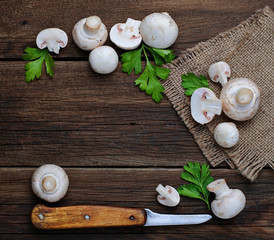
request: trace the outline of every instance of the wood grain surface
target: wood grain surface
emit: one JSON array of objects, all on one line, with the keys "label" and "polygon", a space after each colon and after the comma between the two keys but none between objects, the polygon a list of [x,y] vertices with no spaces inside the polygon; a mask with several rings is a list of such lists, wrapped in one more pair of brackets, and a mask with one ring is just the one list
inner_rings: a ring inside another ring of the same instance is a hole
[{"label": "wood grain surface", "polygon": [[[231,1],[219,0],[205,0],[138,1],[134,0],[122,1],[52,1],[6,0],[0,2],[0,153],[0,239],[42,239],[162,239],[271,239],[274,234],[273,202],[274,176],[272,169],[263,169],[256,182],[251,184],[235,170],[231,170],[225,163],[211,169],[214,179],[225,178],[231,188],[240,188],[246,195],[247,203],[244,211],[233,219],[222,220],[215,217],[205,224],[194,226],[97,228],[91,229],[49,230],[39,230],[31,224],[30,217],[32,208],[37,204],[44,204],[50,207],[58,207],[82,205],[99,205],[134,208],[147,208],[160,213],[188,214],[211,213],[202,201],[182,197],[180,205],[174,208],[168,208],[158,204],[155,189],[159,183],[176,187],[184,183],[180,178],[182,166],[190,160],[205,164],[206,160],[186,127],[165,97],[160,104],[156,104],[134,85],[135,75],[128,76],[121,72],[121,65],[110,75],[99,75],[92,72],[87,60],[89,53],[81,50],[73,43],[71,32],[75,23],[82,18],[92,15],[99,15],[109,31],[117,22],[125,22],[128,17],[140,20],[151,12],[169,12],[179,26],[179,36],[172,48],[177,55],[182,51],[233,27],[250,16],[254,11],[267,5],[274,9],[274,2],[270,0]],[[66,48],[61,50],[59,55],[54,55],[55,65],[55,78],[48,77],[43,69],[41,78],[30,83],[24,81],[24,63],[21,59],[24,47],[36,47],[35,39],[38,32],[47,27],[57,27],[62,29],[68,34],[69,42]],[[70,186],[66,197],[55,204],[49,204],[37,198],[31,190],[31,176],[37,167],[47,163],[52,163],[64,167],[70,179]],[[113,46],[119,55],[124,52],[107,40],[106,45]]]}]

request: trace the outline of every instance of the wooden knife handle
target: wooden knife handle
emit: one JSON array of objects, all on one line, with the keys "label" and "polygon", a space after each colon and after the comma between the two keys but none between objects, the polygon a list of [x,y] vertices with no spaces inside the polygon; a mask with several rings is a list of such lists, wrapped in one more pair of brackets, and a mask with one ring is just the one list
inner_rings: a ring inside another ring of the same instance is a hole
[{"label": "wooden knife handle", "polygon": [[31,216],[31,220],[35,227],[42,229],[64,229],[79,228],[102,227],[134,226],[143,225],[146,223],[146,214],[145,210],[141,209],[129,208],[118,207],[102,206],[74,206],[64,207],[50,208],[40,204],[33,208]]}]

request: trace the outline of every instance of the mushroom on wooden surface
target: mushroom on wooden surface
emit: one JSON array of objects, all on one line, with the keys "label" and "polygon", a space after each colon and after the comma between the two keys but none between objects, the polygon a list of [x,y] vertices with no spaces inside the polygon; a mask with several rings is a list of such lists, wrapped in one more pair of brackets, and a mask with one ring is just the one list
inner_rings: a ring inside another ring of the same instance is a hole
[{"label": "mushroom on wooden surface", "polygon": [[207,184],[207,188],[210,192],[214,192],[216,196],[214,201],[211,204],[211,208],[213,213],[218,217],[223,219],[227,219],[235,217],[238,214],[244,209],[246,203],[246,199],[245,196],[241,190],[237,189],[230,189],[227,185],[225,179],[218,179],[208,185]]},{"label": "mushroom on wooden surface", "polygon": [[99,46],[101,46],[106,42],[108,34],[106,27],[98,16],[90,16],[90,17],[79,20],[75,25],[72,32],[73,39],[77,46],[83,50],[90,51]]},{"label": "mushroom on wooden surface", "polygon": [[140,32],[142,36],[143,40],[148,46],[156,48],[167,48],[171,46],[176,40],[178,36],[178,27],[176,23],[171,17],[168,13],[164,12],[165,13],[153,13],[145,17],[142,21],[140,27]]},{"label": "mushroom on wooden surface", "polygon": [[163,185],[159,184],[156,189],[156,190],[159,194],[157,197],[158,202],[164,206],[173,207],[178,205],[180,201],[180,196],[177,190],[171,186],[167,185],[164,187]]},{"label": "mushroom on wooden surface", "polygon": [[65,171],[60,167],[56,165],[52,164],[47,164],[38,168],[34,173],[32,177],[32,188],[34,193],[40,198],[46,201],[51,202],[56,202],[63,198],[65,195],[68,189],[69,184],[69,180],[67,175]]},{"label": "mushroom on wooden surface", "polygon": [[230,118],[239,121],[243,121],[248,120],[254,117],[259,107],[261,98],[260,96],[260,92],[259,88],[256,83],[251,80],[247,78],[236,78],[229,81],[223,88],[221,92],[220,98],[223,102],[223,110],[226,115]]},{"label": "mushroom on wooden surface", "polygon": [[209,122],[214,119],[215,114],[220,115],[222,110],[222,101],[217,98],[213,92],[213,91],[208,88],[197,88],[193,93],[191,97],[191,114],[195,121],[196,121],[201,124],[204,124]]},{"label": "mushroom on wooden surface", "polygon": [[120,23],[116,24],[111,28],[110,35],[110,40],[117,46],[122,49],[129,50],[135,49],[136,48],[141,44],[142,38],[142,37],[139,32],[139,28],[141,23],[141,21],[136,20],[129,18],[128,18],[126,22],[127,23]]},{"label": "mushroom on wooden surface", "polygon": [[62,48],[66,47],[66,46],[68,42],[68,37],[66,33],[62,30],[58,28],[49,28],[45,29],[40,32],[39,33],[36,38],[36,43],[39,49],[43,49],[47,47],[50,52],[55,52],[53,53],[59,54],[60,47]]},{"label": "mushroom on wooden surface", "polygon": [[211,65],[208,71],[210,77],[213,82],[220,82],[223,87],[227,82],[227,78],[230,77],[231,73],[231,71],[229,65],[225,62],[220,61],[220,62],[215,63]]}]

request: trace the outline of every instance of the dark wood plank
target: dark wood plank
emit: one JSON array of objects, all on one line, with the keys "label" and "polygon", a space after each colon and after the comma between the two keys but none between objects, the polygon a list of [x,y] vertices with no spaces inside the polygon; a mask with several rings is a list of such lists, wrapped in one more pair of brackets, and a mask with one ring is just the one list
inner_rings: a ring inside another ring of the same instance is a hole
[{"label": "dark wood plank", "polygon": [[[167,236],[176,239],[194,239],[204,237],[208,239],[214,239],[221,231],[225,239],[266,239],[274,233],[273,224],[273,215],[274,211],[273,204],[273,171],[267,169],[262,171],[256,183],[250,183],[233,170],[213,169],[212,174],[214,178],[225,178],[231,188],[239,188],[246,194],[247,202],[245,209],[241,214],[230,220],[222,220],[215,217],[207,223],[198,226],[147,227],[94,229],[46,231],[35,229],[30,222],[31,209],[36,203],[45,203],[33,195],[30,186],[31,177],[35,168],[0,168],[0,194],[1,198],[0,207],[0,233],[8,237],[12,237],[19,234],[26,237],[35,234],[29,239],[42,235],[44,240],[54,237],[64,237],[67,233],[72,233],[71,240],[78,236],[84,239],[88,236],[102,238],[107,238],[108,234],[120,234],[121,239],[127,239],[130,233],[134,238],[147,236],[150,240],[156,235],[155,240]],[[96,205],[107,205],[127,207],[148,208],[159,213],[188,214],[210,213],[203,201],[182,197],[180,205],[174,208],[169,208],[159,205],[156,200],[156,193],[155,188],[159,183],[172,185],[176,187],[183,183],[180,177],[181,169],[116,169],[84,168],[80,169],[66,168],[70,181],[70,188],[64,199],[58,203],[46,205],[53,206],[63,206],[87,204]]]},{"label": "dark wood plank", "polygon": [[[193,46],[197,43],[208,39],[239,24],[239,23],[247,18],[257,9],[268,5],[273,8],[274,2],[270,0],[253,1],[221,0],[201,1],[187,1],[173,0],[172,2],[164,0],[149,2],[143,0],[141,1],[129,0],[126,3],[113,1],[59,1],[58,2],[52,0],[48,1],[21,1],[14,0],[10,1],[1,1],[0,9],[1,11],[0,40],[0,58],[20,58],[26,46],[36,47],[35,41],[37,33],[45,28],[52,27],[57,27],[62,29],[68,34],[69,40],[69,44],[65,49],[61,50],[61,54],[56,58],[86,58],[89,53],[78,49],[73,42],[71,32],[75,23],[82,18],[92,15],[99,15],[109,31],[114,24],[121,22],[125,22],[128,17],[135,19],[141,20],[147,15],[153,12],[169,12],[179,26],[180,32],[178,39],[174,45],[173,48],[177,54],[182,50]],[[106,44],[113,46],[109,39]],[[120,54],[122,52],[116,48]]]},{"label": "dark wood plank", "polygon": [[30,83],[24,83],[24,62],[3,62],[0,66],[0,79],[1,83],[0,100],[1,117],[0,122],[0,166],[37,166],[49,162],[64,166],[181,166],[183,162],[191,160],[205,162],[204,158],[188,130],[179,118],[166,98],[159,104],[154,103],[149,96],[139,90],[134,84],[135,76],[128,76],[120,70],[120,64],[114,73],[106,76],[95,74],[90,68],[88,62],[63,62],[56,62],[54,79],[50,79],[43,71],[41,79]]}]

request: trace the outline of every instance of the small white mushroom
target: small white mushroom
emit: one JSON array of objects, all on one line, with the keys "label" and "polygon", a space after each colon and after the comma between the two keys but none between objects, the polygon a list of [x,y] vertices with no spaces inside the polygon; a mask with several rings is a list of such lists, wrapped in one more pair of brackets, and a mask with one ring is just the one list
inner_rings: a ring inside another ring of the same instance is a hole
[{"label": "small white mushroom", "polygon": [[122,49],[129,50],[131,50],[137,48],[140,44],[142,40],[142,38],[139,32],[139,28],[141,23],[141,21],[135,20],[128,18],[126,22],[127,23],[119,23],[115,25],[111,28],[110,35],[110,40],[117,46]]},{"label": "small white mushroom", "polygon": [[223,219],[227,219],[235,217],[238,214],[244,209],[246,203],[246,199],[245,196],[241,190],[237,189],[230,189],[227,185],[225,179],[219,179],[215,181],[214,181],[207,186],[207,188],[210,192],[214,192],[216,196],[214,201],[211,204],[211,208],[213,213],[218,217]]},{"label": "small white mushroom", "polygon": [[256,83],[247,78],[235,78],[237,79],[230,80],[223,88],[221,92],[220,98],[223,102],[223,110],[226,115],[230,118],[235,120],[242,121],[248,120],[255,116],[260,104],[260,91]]},{"label": "small white mushroom", "polygon": [[221,62],[223,61],[219,62],[218,62],[211,65],[208,71],[210,77],[213,82],[220,82],[223,87],[227,82],[227,78],[230,77],[231,73],[231,70],[229,66],[226,62]]},{"label": "small white mushroom", "polygon": [[159,184],[156,189],[156,190],[159,194],[157,197],[158,202],[164,206],[173,207],[179,204],[180,200],[180,196],[177,190],[174,188],[168,185],[167,185],[164,187],[163,185]]},{"label": "small white mushroom", "polygon": [[168,13],[152,13],[144,18],[141,23],[140,28],[140,32],[142,36],[143,40],[148,46],[156,48],[167,48],[171,46],[176,40],[178,36],[178,27],[176,23],[171,17]]},{"label": "small white mushroom", "polygon": [[62,48],[66,47],[66,46],[68,42],[68,37],[66,33],[62,30],[58,28],[50,28],[40,31],[36,38],[36,43],[39,49],[43,49],[47,47],[49,51],[54,52],[57,54],[59,54],[60,47]]},{"label": "small white mushroom", "polygon": [[83,50],[90,51],[99,46],[101,46],[106,42],[108,34],[105,26],[102,22],[100,18],[97,16],[90,16],[90,17],[82,19],[76,23],[73,29],[72,33],[73,39],[77,46]]},{"label": "small white mushroom", "polygon": [[191,97],[191,114],[195,121],[196,121],[201,124],[204,124],[209,122],[214,118],[215,114],[220,115],[222,110],[222,101],[217,98],[213,92],[208,88],[197,88],[193,93]]},{"label": "small white mushroom", "polygon": [[56,165],[52,164],[47,164],[38,168],[34,173],[32,177],[32,188],[34,193],[40,198],[45,200],[49,202],[54,202],[58,201],[64,197],[68,189],[69,184],[69,180],[67,175],[65,171],[60,167]]},{"label": "small white mushroom", "polygon": [[112,72],[117,68],[118,64],[118,56],[115,50],[112,48],[108,46],[100,46],[102,47],[98,47],[92,51],[91,52],[89,56],[89,62],[92,69],[96,72],[102,74],[107,74]]},{"label": "small white mushroom", "polygon": [[221,146],[225,148],[229,148],[234,146],[238,143],[239,139],[239,132],[235,124],[231,122],[225,122],[218,124],[214,131],[214,137],[216,142]]}]

